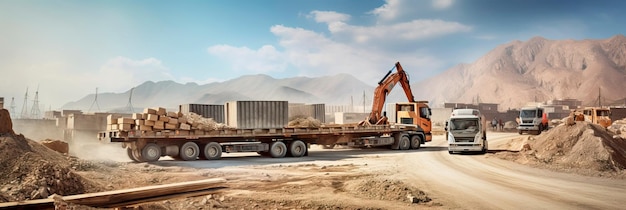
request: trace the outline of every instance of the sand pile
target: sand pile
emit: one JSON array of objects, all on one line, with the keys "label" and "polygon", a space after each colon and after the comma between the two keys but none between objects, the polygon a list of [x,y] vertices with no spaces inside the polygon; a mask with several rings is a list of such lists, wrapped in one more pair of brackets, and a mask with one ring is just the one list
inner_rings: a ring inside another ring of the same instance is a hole
[{"label": "sand pile", "polygon": [[602,127],[598,125],[585,122],[578,122],[570,126],[564,125],[558,126],[536,137],[527,139],[527,143],[519,154],[530,161],[551,166],[562,169],[586,169],[601,172],[613,171],[618,172],[626,168],[626,140],[618,137],[614,138],[613,134]]},{"label": "sand pile", "polygon": [[288,123],[288,126],[291,127],[312,128],[318,128],[322,125],[320,121],[311,117],[300,117],[292,120]]},{"label": "sand pile", "polygon": [[2,158],[0,158],[0,187],[0,198],[7,200],[13,201],[46,198],[51,194],[67,195],[78,194],[98,191],[96,185],[77,174],[72,170],[67,157],[31,140],[27,139],[22,135],[5,135],[0,137],[0,154],[2,154]]},{"label": "sand pile", "polygon": [[624,137],[626,137],[626,119],[620,119],[622,120],[617,120],[612,123],[612,125],[607,128],[609,130],[615,133],[615,134],[620,135],[620,134]]},{"label": "sand pile", "polygon": [[191,126],[192,130],[198,130],[211,131],[215,130],[228,129],[228,127],[226,124],[220,123],[215,122],[212,118],[205,118],[195,113],[186,113],[180,118],[182,118],[188,122]]}]

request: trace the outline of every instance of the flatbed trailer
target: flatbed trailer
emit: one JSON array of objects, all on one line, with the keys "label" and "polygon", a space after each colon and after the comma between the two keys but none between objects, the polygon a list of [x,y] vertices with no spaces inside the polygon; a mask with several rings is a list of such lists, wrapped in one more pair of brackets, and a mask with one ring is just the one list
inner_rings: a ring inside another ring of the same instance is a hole
[{"label": "flatbed trailer", "polygon": [[368,126],[350,125],[330,125],[317,128],[297,128],[245,129],[225,129],[209,131],[194,131],[181,134],[176,131],[157,131],[153,132],[110,130],[101,132],[97,135],[100,141],[105,142],[121,143],[123,148],[127,148],[128,157],[137,162],[149,162],[156,161],[163,156],[169,156],[177,160],[185,160],[189,161],[199,159],[213,160],[220,159],[223,152],[229,153],[234,152],[256,152],[262,155],[277,158],[281,158],[286,156],[297,157],[308,155],[308,149],[312,144],[323,145],[344,145],[352,147],[369,147],[388,146],[392,149],[402,150],[417,149],[429,139],[430,133],[426,133],[417,125],[396,124],[394,125],[372,125]]}]

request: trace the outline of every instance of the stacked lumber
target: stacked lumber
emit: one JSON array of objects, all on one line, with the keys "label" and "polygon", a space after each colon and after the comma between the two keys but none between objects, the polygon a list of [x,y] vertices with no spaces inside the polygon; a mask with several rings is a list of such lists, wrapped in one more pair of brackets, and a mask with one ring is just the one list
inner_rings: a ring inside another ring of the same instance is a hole
[{"label": "stacked lumber", "polygon": [[194,131],[209,131],[223,129],[227,128],[225,124],[217,123],[211,118],[204,118],[198,114],[192,113],[183,114],[180,112],[169,112],[164,108],[158,107],[156,108],[148,108],[144,109],[143,113],[133,113],[131,118],[125,117],[118,117],[114,115],[109,115],[107,118],[107,129],[110,130],[133,131],[140,131],[143,133],[148,133],[152,131],[173,131],[180,135],[188,135]]}]

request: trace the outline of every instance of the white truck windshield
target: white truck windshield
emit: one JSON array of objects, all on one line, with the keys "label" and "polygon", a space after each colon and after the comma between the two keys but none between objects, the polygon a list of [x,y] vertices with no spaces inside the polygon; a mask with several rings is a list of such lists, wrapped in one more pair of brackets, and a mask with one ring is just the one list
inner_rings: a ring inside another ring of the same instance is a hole
[{"label": "white truck windshield", "polygon": [[478,120],[476,119],[452,119],[450,125],[450,130],[453,131],[478,131]]},{"label": "white truck windshield", "polygon": [[535,118],[537,116],[536,113],[537,110],[521,110],[520,115],[521,118]]}]

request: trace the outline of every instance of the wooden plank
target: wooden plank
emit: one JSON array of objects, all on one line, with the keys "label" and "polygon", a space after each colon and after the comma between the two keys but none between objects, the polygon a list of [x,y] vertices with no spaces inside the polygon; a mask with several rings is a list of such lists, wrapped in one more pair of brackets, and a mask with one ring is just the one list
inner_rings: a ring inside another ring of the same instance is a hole
[{"label": "wooden plank", "polygon": [[[212,179],[160,185],[128,189],[95,193],[65,196],[61,197],[65,202],[93,207],[108,208],[120,207],[152,201],[184,196],[190,194],[195,195],[207,193],[203,191],[209,191],[217,189],[222,189],[225,187],[217,185],[227,182],[221,178]],[[0,209],[54,209],[54,200],[49,198],[43,199],[14,202],[0,203]]]}]

